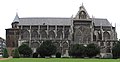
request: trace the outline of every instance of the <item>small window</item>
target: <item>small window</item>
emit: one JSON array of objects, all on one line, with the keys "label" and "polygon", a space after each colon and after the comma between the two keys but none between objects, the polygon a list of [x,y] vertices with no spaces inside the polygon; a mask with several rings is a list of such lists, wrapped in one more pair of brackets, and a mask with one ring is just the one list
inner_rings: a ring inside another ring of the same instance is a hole
[{"label": "small window", "polygon": [[82,10],[79,14],[79,19],[86,19],[87,17],[86,13],[83,11]]}]

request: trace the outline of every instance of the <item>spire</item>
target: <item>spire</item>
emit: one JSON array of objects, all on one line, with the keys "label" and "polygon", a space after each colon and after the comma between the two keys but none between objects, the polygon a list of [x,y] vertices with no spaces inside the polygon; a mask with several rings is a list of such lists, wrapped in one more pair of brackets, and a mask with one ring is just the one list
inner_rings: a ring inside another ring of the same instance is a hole
[{"label": "spire", "polygon": [[13,21],[14,22],[19,22],[19,17],[17,12],[16,11],[16,15]]},{"label": "spire", "polygon": [[116,22],[115,24],[115,32],[116,30]]},{"label": "spire", "polygon": [[83,3],[82,1],[82,5],[83,7]]},{"label": "spire", "polygon": [[89,15],[86,10],[83,4],[82,2],[82,4],[79,8],[79,10],[76,15],[75,18],[78,19],[89,19],[90,18]]}]

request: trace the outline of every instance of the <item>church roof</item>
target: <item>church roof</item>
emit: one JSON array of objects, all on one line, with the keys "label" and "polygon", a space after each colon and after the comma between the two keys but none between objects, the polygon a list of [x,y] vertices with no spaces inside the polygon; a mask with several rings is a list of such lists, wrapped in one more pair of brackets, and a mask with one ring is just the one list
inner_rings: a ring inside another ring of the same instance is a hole
[{"label": "church roof", "polygon": [[42,24],[49,25],[71,25],[71,18],[64,18],[50,17],[30,17],[32,18],[28,17],[30,18],[22,18],[18,19],[21,21],[19,21],[19,25],[44,25]]},{"label": "church roof", "polygon": [[[29,17],[25,18],[19,18],[19,24],[17,25],[44,25],[42,24],[47,25],[71,25],[71,22],[72,18],[62,18],[58,17],[60,18],[56,17]],[[107,19],[99,18],[94,18],[93,23],[94,21],[95,26],[102,26],[100,25],[105,26],[112,26]]]},{"label": "church roof", "polygon": [[99,18],[94,18],[94,21],[93,19],[95,26],[112,26],[107,19]]}]

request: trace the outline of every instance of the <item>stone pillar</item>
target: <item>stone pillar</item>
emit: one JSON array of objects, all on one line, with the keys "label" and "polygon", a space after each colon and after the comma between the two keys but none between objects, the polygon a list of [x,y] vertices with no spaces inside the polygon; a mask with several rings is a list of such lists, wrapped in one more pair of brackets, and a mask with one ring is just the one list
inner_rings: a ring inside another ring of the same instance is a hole
[{"label": "stone pillar", "polygon": [[47,37],[48,39],[49,31],[49,25],[47,25]]},{"label": "stone pillar", "polygon": [[29,44],[29,48],[31,45],[31,33],[32,29],[31,28],[31,24],[30,27],[30,32],[29,30],[30,35]]},{"label": "stone pillar", "polygon": [[40,33],[40,25],[38,25],[38,37],[39,41],[41,39],[40,36],[41,38]]},{"label": "stone pillar", "polygon": [[55,38],[57,38],[57,25],[55,25]]},{"label": "stone pillar", "polygon": [[65,30],[65,26],[63,26],[63,32],[62,30],[63,34],[63,40],[65,36],[64,37],[65,33],[64,35]]}]

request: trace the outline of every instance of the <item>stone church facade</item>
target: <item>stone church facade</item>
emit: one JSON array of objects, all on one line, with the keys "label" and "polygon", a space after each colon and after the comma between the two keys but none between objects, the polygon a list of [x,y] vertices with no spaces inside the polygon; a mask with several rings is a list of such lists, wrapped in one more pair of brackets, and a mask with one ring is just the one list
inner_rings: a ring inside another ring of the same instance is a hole
[{"label": "stone church facade", "polygon": [[[79,7],[79,10],[75,17],[64,18],[58,17],[35,17],[19,18],[18,14],[16,14],[15,18],[12,23],[12,28],[10,28],[6,29],[6,44],[9,50],[13,50],[12,49],[19,46],[24,43],[25,44],[29,45],[33,50],[35,52],[37,47],[39,47],[43,42],[47,40],[51,40],[57,48],[57,51],[61,52],[63,56],[68,56],[68,50],[70,45],[73,44],[82,44],[86,45],[92,43],[94,43],[100,46],[101,48],[101,54],[104,53],[109,53],[113,52],[111,50],[112,46],[116,43],[117,39],[116,27],[113,27],[109,22],[107,19],[99,18],[93,18],[95,17],[90,18],[90,17],[86,10],[84,6],[83,5]],[[9,53],[11,53],[10,51]]]}]

